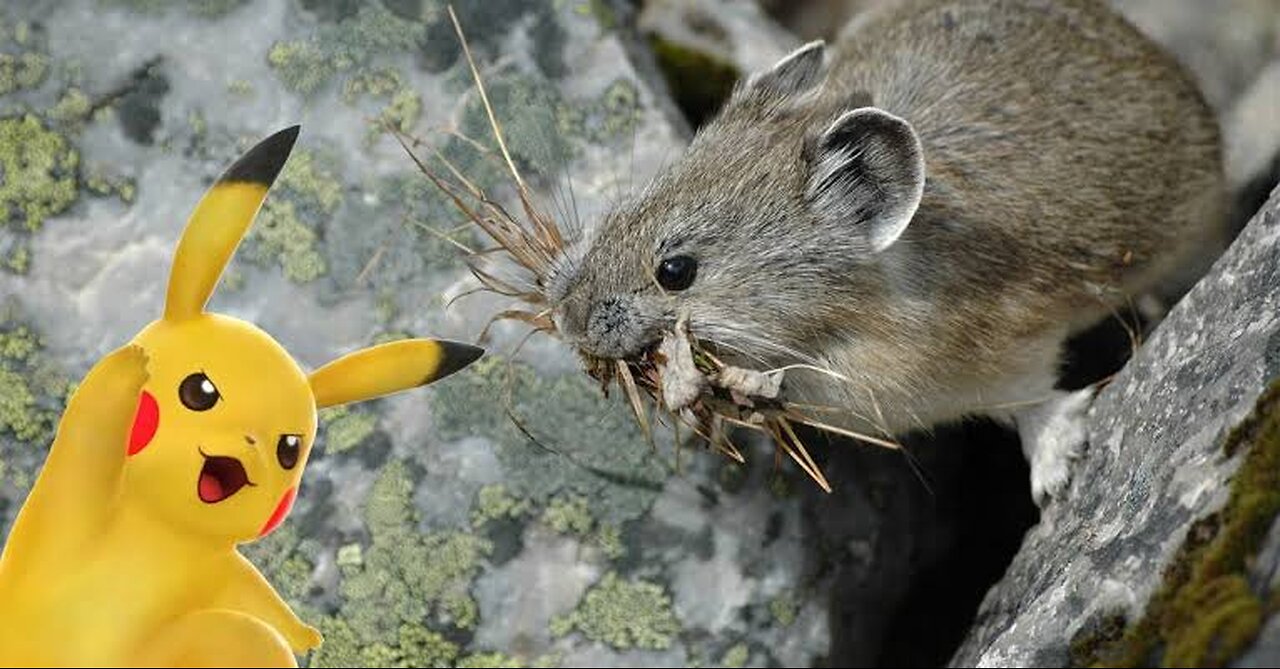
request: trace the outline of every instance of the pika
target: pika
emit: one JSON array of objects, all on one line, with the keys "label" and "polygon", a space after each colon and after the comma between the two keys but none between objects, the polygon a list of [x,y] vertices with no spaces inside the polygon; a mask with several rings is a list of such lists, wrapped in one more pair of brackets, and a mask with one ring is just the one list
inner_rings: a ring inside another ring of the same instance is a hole
[{"label": "pika", "polygon": [[1070,464],[1085,446],[1084,416],[1093,393],[1055,388],[1064,340],[1144,295],[1156,294],[1203,249],[1221,244],[1225,204],[1219,132],[1214,115],[1188,74],[1171,57],[1099,0],[909,0],[885,4],[853,20],[832,45],[813,42],[739,84],[716,118],[700,130],[681,159],[567,248],[546,283],[556,325],[572,344],[595,357],[626,360],[651,349],[679,318],[701,342],[738,364],[767,368],[811,364],[844,377],[792,368],[781,389],[788,400],[835,409],[822,419],[873,434],[898,434],[980,415],[1016,426],[1031,468],[1032,494],[1040,505],[1063,494],[1070,480]]}]

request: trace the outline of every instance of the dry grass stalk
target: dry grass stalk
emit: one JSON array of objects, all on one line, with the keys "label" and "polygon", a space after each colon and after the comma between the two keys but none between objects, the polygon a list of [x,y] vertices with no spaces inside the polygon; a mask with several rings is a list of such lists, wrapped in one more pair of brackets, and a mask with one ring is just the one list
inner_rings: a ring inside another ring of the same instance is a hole
[{"label": "dry grass stalk", "polygon": [[[616,380],[647,440],[653,446],[653,437],[644,397],[658,406],[658,418],[678,432],[683,425],[707,442],[711,448],[740,463],[746,462],[741,452],[732,442],[727,427],[744,428],[770,436],[780,456],[786,454],[827,493],[832,488],[794,428],[797,423],[890,448],[900,448],[895,442],[835,427],[806,415],[800,405],[788,404],[778,396],[783,373],[789,368],[764,372],[728,366],[692,337],[682,321],[659,347],[634,360],[603,360],[580,351],[586,372],[599,382],[605,394]],[[436,231],[465,254],[469,270],[486,291],[516,299],[529,308],[505,310],[493,316],[481,336],[498,320],[515,320],[526,323],[536,332],[558,335],[547,299],[540,290],[566,242],[558,223],[540,209],[508,149],[503,133],[457,16],[449,6],[449,12],[506,169],[523,211],[523,220],[515,217],[464,175],[447,157],[426,143],[409,136],[394,127],[387,127],[429,181],[450,199],[457,209],[493,243],[493,247],[476,250]],[[503,257],[532,276],[531,286],[521,286],[488,270],[484,263],[491,256]],[[427,165],[413,149],[425,146],[444,169],[444,175]],[[481,144],[468,140],[472,147],[487,153]]]}]

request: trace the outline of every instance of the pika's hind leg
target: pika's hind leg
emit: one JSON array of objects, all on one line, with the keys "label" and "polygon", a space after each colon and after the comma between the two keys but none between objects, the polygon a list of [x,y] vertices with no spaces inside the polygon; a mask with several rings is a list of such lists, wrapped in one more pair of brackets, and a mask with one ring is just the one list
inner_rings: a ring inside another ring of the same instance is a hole
[{"label": "pika's hind leg", "polygon": [[1094,394],[1092,387],[1070,392],[1055,390],[1048,400],[1030,405],[1015,412],[1013,416],[1019,435],[1023,452],[1030,466],[1032,495],[1037,505],[1043,508],[1051,501],[1064,495],[1070,481],[1072,463],[1083,454],[1087,442],[1086,415]]},{"label": "pika's hind leg", "polygon": [[274,629],[257,618],[236,611],[217,609],[190,613],[161,629],[141,650],[134,662],[138,666],[161,667],[297,667],[297,661],[284,638]]}]

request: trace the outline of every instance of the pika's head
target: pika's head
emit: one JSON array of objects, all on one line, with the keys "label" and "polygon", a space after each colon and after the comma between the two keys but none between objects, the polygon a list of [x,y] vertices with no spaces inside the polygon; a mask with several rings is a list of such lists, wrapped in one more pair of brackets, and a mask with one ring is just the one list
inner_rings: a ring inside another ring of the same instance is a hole
[{"label": "pika's head", "polygon": [[399,341],[351,353],[309,374],[268,333],[245,321],[204,311],[226,264],[255,217],[273,181],[283,167],[299,131],[296,126],[275,134],[248,151],[220,177],[198,204],[181,238],[173,261],[163,316],[143,329],[133,340],[147,352],[149,376],[141,394],[127,449],[122,493],[180,532],[219,542],[239,543],[265,535],[280,525],[293,504],[316,434],[317,409],[372,398],[432,382],[466,366],[482,354],[479,348],[449,341],[417,339]]},{"label": "pika's head", "polygon": [[805,343],[842,334],[851,304],[871,310],[882,281],[876,270],[911,220],[922,198],[925,168],[920,141],[908,122],[874,107],[866,94],[838,90],[826,79],[825,46],[819,41],[799,49],[767,71],[752,76],[735,91],[717,118],[699,132],[680,161],[660,176],[636,198],[609,213],[597,230],[568,251],[547,286],[559,330],[586,353],[605,358],[628,358],[643,352],[683,315],[699,339],[756,361],[795,361]]}]

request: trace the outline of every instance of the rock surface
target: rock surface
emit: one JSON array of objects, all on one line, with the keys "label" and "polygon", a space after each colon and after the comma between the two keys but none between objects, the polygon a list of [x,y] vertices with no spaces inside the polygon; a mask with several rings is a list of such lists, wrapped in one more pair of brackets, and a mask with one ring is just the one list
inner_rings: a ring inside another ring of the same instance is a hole
[{"label": "rock surface", "polygon": [[[304,126],[294,154],[213,300],[211,308],[259,323],[310,369],[351,349],[410,334],[473,339],[499,304],[483,297],[444,304],[473,285],[453,248],[427,229],[451,229],[459,220],[374,118],[428,138],[484,185],[501,194],[503,176],[461,142],[433,129],[450,128],[484,140],[486,124],[441,1],[205,0],[49,0],[0,4],[0,176],[0,376],[0,525],[6,530],[30,486],[72,383],[101,355],[121,344],[160,312],[171,253],[190,209],[213,178],[254,141],[288,124]],[[491,666],[507,663],[575,666],[812,665],[837,652],[864,662],[874,657],[892,604],[904,596],[912,566],[938,550],[909,531],[933,523],[932,500],[902,456],[856,448],[828,470],[841,492],[824,497],[790,466],[774,472],[772,452],[758,450],[745,468],[701,452],[684,452],[678,467],[669,441],[651,453],[621,402],[603,399],[564,347],[537,338],[511,357],[525,331],[502,326],[484,361],[432,388],[325,413],[295,513],[279,532],[245,550],[303,616],[326,635],[310,666]],[[663,98],[637,72],[608,3],[585,0],[536,2],[455,1],[515,151],[559,215],[590,221],[678,153],[686,135]],[[532,443],[506,418],[508,392],[513,409],[543,446]]]},{"label": "rock surface", "polygon": [[[956,666],[1068,666],[1071,641],[1118,614],[1135,621],[1159,586],[1193,522],[1221,509],[1243,456],[1227,457],[1221,448],[1229,432],[1251,412],[1257,399],[1280,375],[1280,196],[1277,192],[1204,279],[1176,306],[1119,376],[1101,392],[1090,413],[1090,444],[1087,455],[1077,464],[1069,497],[1052,506],[1028,536],[1004,578],[986,597],[973,630],[953,660]],[[1280,559],[1273,548],[1262,552],[1255,579],[1264,601]],[[1280,629],[1268,625],[1250,662],[1276,663]]]}]

